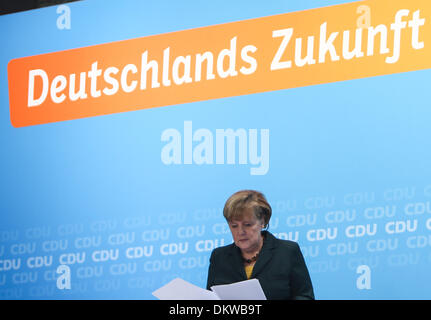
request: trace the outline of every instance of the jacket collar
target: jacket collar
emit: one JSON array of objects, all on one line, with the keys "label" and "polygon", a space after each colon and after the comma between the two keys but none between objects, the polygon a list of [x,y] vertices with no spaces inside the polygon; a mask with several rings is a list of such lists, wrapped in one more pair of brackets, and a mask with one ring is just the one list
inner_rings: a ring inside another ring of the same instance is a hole
[{"label": "jacket collar", "polygon": [[[277,247],[277,240],[270,232],[266,231],[262,231],[262,236],[264,237],[264,241],[262,249],[256,262],[254,266],[251,278],[255,277],[263,270],[265,266],[271,259],[273,255],[273,249]],[[230,253],[233,259],[232,262],[234,267],[238,269],[244,278],[246,278],[245,270],[240,249],[233,243]]]},{"label": "jacket collar", "polygon": [[262,249],[256,262],[253,268],[253,270],[251,278],[253,278],[257,276],[265,267],[268,262],[272,259],[273,253],[273,249],[277,247],[277,240],[271,233],[267,231],[263,231],[262,234],[264,237],[264,241]]}]

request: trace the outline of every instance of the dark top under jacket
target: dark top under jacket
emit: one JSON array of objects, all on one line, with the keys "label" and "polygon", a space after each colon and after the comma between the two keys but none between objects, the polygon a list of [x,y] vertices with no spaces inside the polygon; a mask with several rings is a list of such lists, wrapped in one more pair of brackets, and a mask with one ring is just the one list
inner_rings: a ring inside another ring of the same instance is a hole
[{"label": "dark top under jacket", "polygon": [[[263,247],[255,264],[250,279],[254,278],[258,279],[268,300],[307,299],[314,299],[314,293],[310,277],[303,256],[297,243],[289,240],[282,240],[275,238],[269,231],[263,231],[264,241]],[[247,279],[240,249],[233,242],[232,244],[214,249],[211,255],[207,283],[207,288],[209,291],[211,286],[232,283],[247,280]]]}]

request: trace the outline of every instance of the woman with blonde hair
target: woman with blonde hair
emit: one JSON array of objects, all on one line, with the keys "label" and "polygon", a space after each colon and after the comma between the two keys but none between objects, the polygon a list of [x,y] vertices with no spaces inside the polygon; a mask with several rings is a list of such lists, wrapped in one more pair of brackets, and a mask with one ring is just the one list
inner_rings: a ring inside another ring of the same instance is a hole
[{"label": "woman with blonde hair", "polygon": [[291,299],[314,299],[314,293],[310,277],[303,256],[297,243],[292,241],[276,239],[267,229],[272,213],[271,207],[262,193],[254,190],[243,190],[235,193],[227,200],[224,207],[223,214],[229,226],[233,239],[232,244],[214,249],[211,255],[207,284],[207,289],[214,285],[227,284],[254,278],[258,279],[268,300]]}]

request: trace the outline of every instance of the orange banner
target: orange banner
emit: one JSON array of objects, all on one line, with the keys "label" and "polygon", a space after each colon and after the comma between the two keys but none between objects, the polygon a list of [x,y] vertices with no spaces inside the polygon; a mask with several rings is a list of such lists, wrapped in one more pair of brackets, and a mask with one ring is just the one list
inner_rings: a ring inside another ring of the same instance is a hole
[{"label": "orange banner", "polygon": [[14,127],[20,127],[198,101],[340,81],[431,68],[431,0],[371,0],[314,9],[163,34],[10,60],[8,71],[11,122]]}]

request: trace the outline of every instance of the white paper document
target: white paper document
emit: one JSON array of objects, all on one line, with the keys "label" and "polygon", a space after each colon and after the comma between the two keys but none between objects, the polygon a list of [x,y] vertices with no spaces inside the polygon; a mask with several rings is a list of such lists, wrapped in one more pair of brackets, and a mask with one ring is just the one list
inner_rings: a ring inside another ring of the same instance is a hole
[{"label": "white paper document", "polygon": [[210,291],[199,287],[179,278],[177,278],[151,293],[160,300],[267,300],[258,280],[256,279],[247,280],[230,284],[212,286]]},{"label": "white paper document", "polygon": [[223,300],[267,300],[258,279],[251,279],[243,281],[225,285],[220,285],[212,286],[211,290],[216,293],[218,297]]},{"label": "white paper document", "polygon": [[161,300],[220,300],[217,295],[213,292],[199,287],[179,278],[176,278],[152,293],[156,297]]}]

